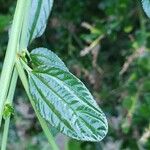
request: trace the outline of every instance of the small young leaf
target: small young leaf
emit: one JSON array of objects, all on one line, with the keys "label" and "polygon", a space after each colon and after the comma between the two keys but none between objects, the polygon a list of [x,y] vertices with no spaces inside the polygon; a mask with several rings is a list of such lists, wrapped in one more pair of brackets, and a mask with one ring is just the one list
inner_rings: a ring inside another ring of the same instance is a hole
[{"label": "small young leaf", "polygon": [[[23,30],[26,27],[28,32],[23,32],[21,36],[21,40],[25,40],[27,41],[24,41],[26,46],[26,47],[22,47],[25,48],[31,43],[32,39],[33,40],[36,38],[41,36],[45,30],[47,21],[52,8],[53,2],[53,0],[32,0],[30,5],[29,12],[25,12],[27,13],[27,18],[28,19],[24,20],[23,26]],[[25,22],[26,21],[28,22]]]},{"label": "small young leaf", "polygon": [[12,115],[13,113],[14,115],[14,109],[10,104],[6,104],[4,108],[3,114],[3,118],[6,119]]},{"label": "small young leaf", "polygon": [[148,17],[150,18],[150,0],[142,0],[142,2],[143,8]]},{"label": "small young leaf", "polygon": [[81,81],[69,72],[55,67],[40,66],[35,69],[29,73],[29,84],[30,92],[37,108],[43,118],[47,120],[51,125],[55,127],[61,132],[68,136],[79,140],[92,141],[101,141],[105,136],[107,132],[108,128],[106,117],[93,98],[88,90]]},{"label": "small young leaf", "polygon": [[56,54],[49,50],[45,48],[38,48],[36,49],[35,49],[31,52],[30,57],[31,57],[33,66],[36,67],[43,65],[54,67],[59,68],[65,71],[68,71],[68,69],[63,62]]}]

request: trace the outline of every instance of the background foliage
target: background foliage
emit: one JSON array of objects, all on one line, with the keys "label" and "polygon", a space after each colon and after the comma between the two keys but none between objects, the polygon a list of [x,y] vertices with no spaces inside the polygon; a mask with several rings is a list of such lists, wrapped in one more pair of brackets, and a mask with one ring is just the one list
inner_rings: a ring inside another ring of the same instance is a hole
[{"label": "background foliage", "polygon": [[[47,29],[43,36],[34,42],[29,49],[41,46],[47,47],[57,53],[63,60],[73,73],[77,75],[87,86],[93,94],[98,103],[106,114],[109,122],[109,132],[106,138],[101,143],[91,143],[74,141],[61,136],[57,138],[58,144],[68,150],[121,150],[125,150],[150,149],[150,79],[150,49],[149,51],[150,43],[148,42],[150,39],[150,21],[144,13],[140,1],[138,0],[133,1],[129,0],[92,0],[83,1],[79,0],[71,0],[67,1],[59,0],[55,0],[52,14],[48,23]],[[9,135],[9,142],[8,149],[13,149],[18,150],[23,149],[27,150],[48,149],[48,144],[45,138],[25,95],[21,84],[18,84],[15,99],[15,112],[12,118],[12,123]],[[1,68],[8,40],[8,30],[10,26],[15,7],[15,1],[9,0],[6,1],[0,0],[0,68]]]}]

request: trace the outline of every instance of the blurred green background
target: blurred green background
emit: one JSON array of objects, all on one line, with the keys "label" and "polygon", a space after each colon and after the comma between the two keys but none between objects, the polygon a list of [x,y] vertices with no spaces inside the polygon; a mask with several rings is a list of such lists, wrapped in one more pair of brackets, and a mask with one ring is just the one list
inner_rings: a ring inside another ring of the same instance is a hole
[{"label": "blurred green background", "polygon": [[[46,32],[29,47],[29,50],[36,47],[46,47],[54,51],[64,61],[71,71],[83,81],[93,94],[96,100],[107,116],[109,124],[109,132],[105,139],[101,142],[97,143],[81,142],[73,140],[61,135],[56,136],[57,142],[62,150],[150,150],[150,48],[150,21],[144,13],[141,4],[140,0],[55,0],[55,1],[52,13],[48,22]],[[47,141],[43,134],[39,124],[27,98],[20,82],[18,82],[17,89],[15,95],[14,104],[15,112],[11,122],[8,143],[8,150],[48,150],[50,149]],[[8,33],[12,20],[13,14],[15,9],[16,1],[12,0],[0,0],[0,70],[1,70],[6,48],[8,40]],[[1,140],[1,131],[0,133],[0,142]]]}]

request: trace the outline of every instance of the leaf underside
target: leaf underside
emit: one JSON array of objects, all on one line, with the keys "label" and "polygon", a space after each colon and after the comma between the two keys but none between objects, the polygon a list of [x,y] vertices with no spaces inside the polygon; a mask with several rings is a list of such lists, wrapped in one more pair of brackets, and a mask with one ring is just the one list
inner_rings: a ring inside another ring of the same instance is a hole
[{"label": "leaf underside", "polygon": [[[68,69],[63,62],[55,53],[51,51],[46,48],[44,48],[40,47],[42,48],[37,48],[33,50],[32,51],[30,54],[30,55],[32,62],[32,67],[34,67],[34,68],[42,65],[51,66],[51,67],[54,66],[58,68],[62,69],[66,71],[68,71]],[[51,128],[53,131],[57,131],[56,133],[58,133],[58,131],[58,130],[51,126]],[[57,134],[55,134],[53,134],[55,135]]]},{"label": "leaf underside", "polygon": [[42,65],[54,67],[59,68],[65,71],[69,71],[68,69],[60,58],[53,52],[45,48],[39,48],[32,50],[32,51],[30,55],[32,62],[32,66],[33,64],[34,68]]},{"label": "leaf underside", "polygon": [[142,0],[142,2],[143,8],[148,17],[150,18],[150,0]]},{"label": "leaf underside", "polygon": [[108,128],[106,117],[94,100],[87,88],[86,88],[82,82],[69,72],[55,67],[49,67],[44,65],[36,68],[29,74],[29,82],[30,92],[38,110],[43,118],[47,120],[51,125],[55,127],[61,132],[68,136],[79,140],[90,141],[101,141],[105,136],[107,132]]},{"label": "leaf underside", "polygon": [[26,11],[27,15],[27,20],[24,21],[28,21],[26,23],[24,22],[23,26],[26,26],[22,28],[27,28],[26,32],[25,32],[21,35],[21,39],[23,37],[23,39],[22,39],[25,44],[26,47],[23,48],[29,47],[27,46],[36,38],[41,36],[45,30],[48,18],[52,8],[53,2],[53,0],[32,0],[30,6],[28,13]]}]

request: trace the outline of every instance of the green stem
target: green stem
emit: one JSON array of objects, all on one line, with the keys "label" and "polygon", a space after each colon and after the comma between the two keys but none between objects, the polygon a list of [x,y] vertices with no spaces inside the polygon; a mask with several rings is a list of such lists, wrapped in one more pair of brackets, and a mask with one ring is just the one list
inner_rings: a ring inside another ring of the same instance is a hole
[{"label": "green stem", "polygon": [[59,150],[58,146],[56,144],[52,134],[51,133],[48,126],[47,125],[46,121],[43,119],[37,110],[35,106],[35,104],[33,100],[29,91],[29,87],[27,78],[22,66],[18,59],[16,61],[16,67],[20,78],[27,94],[34,110],[36,114],[36,116],[37,116],[43,130],[53,150]]},{"label": "green stem", "polygon": [[23,67],[27,72],[31,72],[32,70],[21,58],[20,61]]},{"label": "green stem", "polygon": [[[9,103],[11,106],[12,104],[13,99],[16,86],[17,83],[18,73],[16,69],[14,69],[13,75],[11,81],[9,92],[6,100],[6,103]],[[10,117],[8,117],[5,121],[3,134],[1,146],[1,150],[6,150],[7,143],[8,133],[10,121]],[[26,11],[24,12],[28,12],[29,6],[31,5],[28,5],[32,2],[29,0],[27,0],[25,6],[24,10]],[[20,51],[19,43],[16,44],[17,45],[16,48],[17,46],[16,50],[19,51]],[[18,28],[18,36],[18,38],[21,30],[21,26],[20,28],[20,32]],[[10,41],[8,45],[8,48],[6,49],[9,49],[9,44],[11,45],[11,41]],[[15,43],[16,43],[18,39],[16,34],[16,38],[15,42],[16,41]],[[22,19],[22,25],[23,27],[23,22],[24,22]],[[16,15],[17,13],[17,7],[16,9]],[[18,8],[21,4],[19,6],[19,1],[18,4]],[[27,15],[23,16],[26,18]],[[18,17],[18,21],[19,19],[21,17]],[[21,24],[21,19],[20,21],[20,26]],[[14,19],[16,16],[15,14]],[[13,31],[16,32],[17,32],[17,31]],[[23,2],[22,3],[23,5]],[[20,9],[21,11],[21,8]],[[18,11],[19,13],[19,10]],[[14,22],[15,24],[15,21]],[[18,25],[19,27],[19,24]],[[17,27],[16,28],[17,30]]]},{"label": "green stem", "polygon": [[0,127],[1,125],[2,115],[3,113],[4,105],[6,98],[10,81],[14,65],[15,61],[16,52],[17,50],[17,46],[21,29],[22,21],[23,21],[24,11],[24,5],[26,2],[26,0],[18,0],[14,17],[13,21],[12,28],[9,40],[7,49],[6,54],[2,71],[0,81],[0,114]]},{"label": "green stem", "polygon": [[[14,68],[13,75],[11,81],[11,82],[7,98],[6,103],[7,104],[13,105],[12,104],[12,103],[14,95],[16,85],[18,76],[17,70],[15,69]],[[7,142],[8,133],[10,120],[10,117],[8,117],[5,121],[3,134],[1,146],[1,150],[6,150]]]}]

